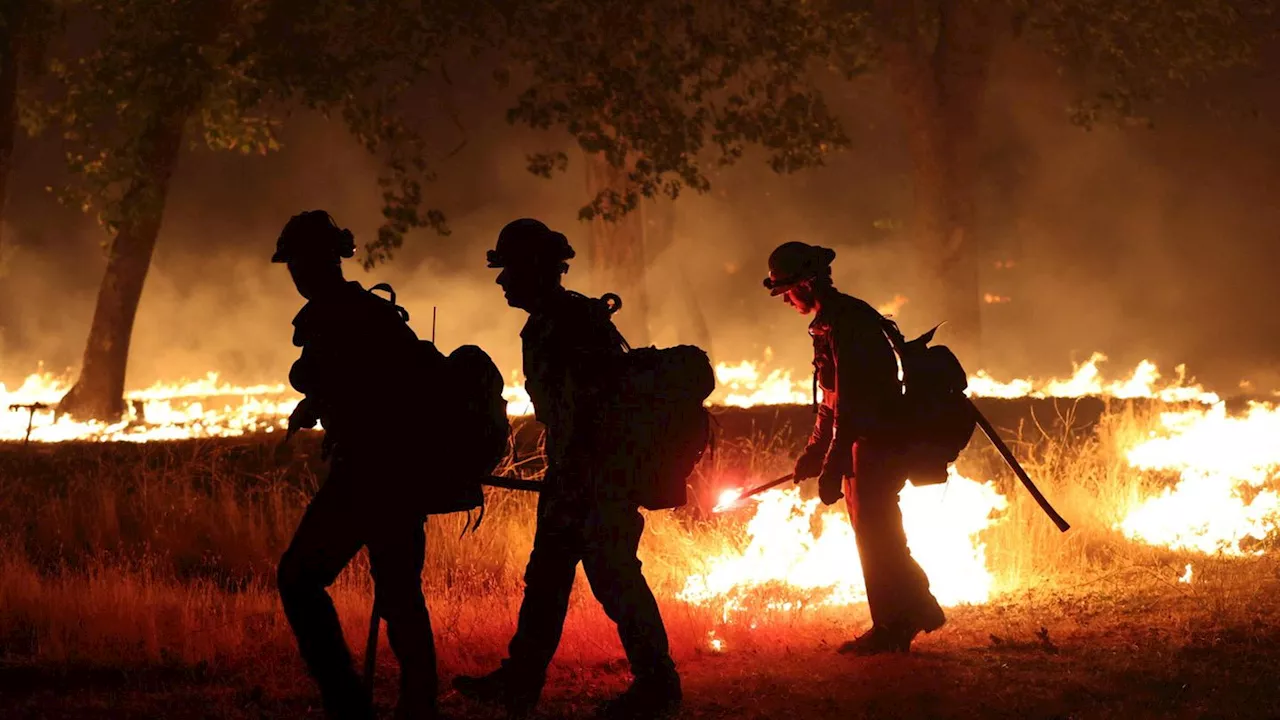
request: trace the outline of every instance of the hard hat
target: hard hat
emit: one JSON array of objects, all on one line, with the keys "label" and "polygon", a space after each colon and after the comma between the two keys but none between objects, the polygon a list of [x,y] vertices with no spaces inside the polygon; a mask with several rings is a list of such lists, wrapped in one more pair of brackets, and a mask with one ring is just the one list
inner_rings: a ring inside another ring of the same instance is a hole
[{"label": "hard hat", "polygon": [[351,258],[355,253],[354,234],[348,229],[340,228],[329,214],[322,210],[310,210],[293,216],[281,231],[272,259],[272,263],[285,263],[297,260],[306,260],[339,262],[343,258]]},{"label": "hard hat", "polygon": [[487,252],[488,268],[502,268],[512,265],[536,265],[557,266],[575,257],[575,253],[564,234],[549,229],[544,223],[534,219],[522,218],[508,223],[500,232],[494,249]]},{"label": "hard hat", "polygon": [[764,286],[770,290],[773,297],[786,292],[797,285],[827,272],[836,255],[835,251],[828,248],[811,245],[796,241],[791,241],[778,246],[771,254],[768,260],[769,276],[763,282]]}]

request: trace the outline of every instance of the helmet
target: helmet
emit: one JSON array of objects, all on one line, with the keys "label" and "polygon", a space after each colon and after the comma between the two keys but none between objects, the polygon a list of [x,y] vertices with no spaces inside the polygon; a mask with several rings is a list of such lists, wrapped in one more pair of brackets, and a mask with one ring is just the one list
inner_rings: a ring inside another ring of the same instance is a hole
[{"label": "helmet", "polygon": [[272,263],[285,263],[295,260],[306,259],[310,260],[340,262],[342,258],[351,258],[355,253],[354,234],[348,229],[340,228],[329,214],[322,210],[310,210],[293,216],[284,227],[277,241],[275,252],[272,257]]},{"label": "helmet", "polygon": [[487,252],[488,268],[503,268],[509,265],[541,265],[556,267],[575,257],[575,253],[564,234],[549,229],[544,223],[534,219],[522,218],[508,223],[500,232],[494,249]]},{"label": "helmet", "polygon": [[764,286],[770,290],[772,296],[777,296],[806,281],[829,273],[830,266],[836,255],[835,251],[828,248],[810,245],[801,242],[791,241],[778,246],[771,254],[768,260],[769,276],[763,282]]}]

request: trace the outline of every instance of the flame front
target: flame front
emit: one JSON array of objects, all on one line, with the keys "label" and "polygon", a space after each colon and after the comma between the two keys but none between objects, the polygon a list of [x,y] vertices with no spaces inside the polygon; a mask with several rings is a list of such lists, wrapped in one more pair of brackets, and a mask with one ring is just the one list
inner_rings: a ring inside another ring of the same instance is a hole
[{"label": "flame front", "polygon": [[[1117,511],[1116,529],[1132,540],[1197,553],[1239,555],[1261,553],[1280,527],[1280,411],[1275,403],[1254,403],[1243,413],[1231,414],[1218,396],[1186,381],[1184,367],[1166,382],[1154,364],[1143,360],[1127,378],[1106,382],[1099,368],[1106,356],[1096,353],[1065,379],[998,381],[980,370],[970,378],[969,395],[993,397],[1079,397],[1087,395],[1150,399],[1194,405],[1163,413],[1148,435],[1122,450],[1132,470],[1167,476],[1176,482]],[[91,440],[142,442],[197,437],[224,437],[282,430],[299,397],[283,384],[240,386],[223,382],[215,372],[195,381],[155,385],[128,393],[127,415],[118,423],[82,422],[56,416],[53,409],[70,386],[64,379],[43,372],[31,375],[13,391],[0,384],[0,440],[21,441],[29,430],[32,442]],[[681,597],[702,605],[722,596],[726,612],[746,604],[745,596],[779,584],[814,592],[792,597],[802,603],[849,603],[862,597],[853,536],[842,509],[825,510],[815,500],[803,501],[794,489],[778,489],[750,499],[756,513],[747,525],[748,543],[707,560],[705,571],[690,579]],[[939,598],[949,602],[981,602],[991,589],[978,536],[1005,501],[990,487],[955,475],[947,486],[921,489],[908,487],[901,496],[912,549],[933,579]],[[717,363],[715,369],[719,384],[708,404],[741,407],[810,401],[809,376],[770,366],[772,354],[767,350],[762,362]],[[504,393],[511,416],[529,415],[533,410],[519,373],[513,372]],[[739,498],[722,497],[718,510],[734,509]],[[950,508],[945,514],[929,515],[929,503]],[[43,410],[6,407],[47,405]]]},{"label": "flame front", "polygon": [[[40,442],[84,440],[145,442],[199,437],[228,437],[263,432],[268,433],[287,427],[287,419],[301,398],[283,385],[237,386],[222,382],[215,372],[200,380],[156,385],[126,394],[127,410],[124,417],[116,423],[74,420],[65,416],[57,416],[54,408],[69,389],[66,382],[47,373],[37,373],[27,377],[21,386],[10,392],[0,383],[0,411],[9,410],[0,414],[0,440],[24,440],[30,427],[30,440]],[[31,409],[32,405],[45,405],[45,409]]]},{"label": "flame front", "polygon": [[1140,502],[1117,526],[1128,538],[1172,548],[1230,555],[1261,554],[1261,544],[1280,527],[1280,496],[1275,487],[1280,481],[1280,406],[1253,402],[1244,414],[1232,416],[1220,402],[1209,407],[1162,413],[1159,430],[1127,452],[1128,462],[1137,469],[1178,473],[1178,484]]},{"label": "flame front", "polygon": [[[678,598],[693,605],[716,606],[725,622],[732,622],[736,614],[761,609],[785,611],[813,606],[845,606],[866,600],[854,534],[844,508],[823,509],[818,499],[802,500],[799,488],[774,489],[756,497],[755,513],[746,526],[747,542],[743,548],[706,559],[706,571],[689,577]],[[911,552],[931,579],[932,591],[943,605],[986,602],[992,590],[992,575],[986,566],[985,547],[979,536],[1008,504],[991,482],[979,483],[959,475],[952,467],[947,485],[904,488],[900,500]]]},{"label": "flame front", "polygon": [[1014,399],[1025,397],[1075,398],[1089,396],[1106,396],[1122,399],[1143,398],[1158,399],[1172,403],[1196,402],[1210,404],[1221,401],[1217,394],[1205,391],[1200,385],[1186,385],[1185,365],[1175,367],[1176,381],[1159,386],[1161,376],[1156,365],[1148,360],[1142,360],[1128,378],[1108,383],[1102,381],[1099,365],[1107,360],[1105,354],[1094,352],[1087,362],[1076,366],[1072,376],[1066,379],[1055,379],[1039,382],[1028,379],[1017,379],[1007,382],[997,381],[981,369],[970,377],[968,392],[970,396]]}]

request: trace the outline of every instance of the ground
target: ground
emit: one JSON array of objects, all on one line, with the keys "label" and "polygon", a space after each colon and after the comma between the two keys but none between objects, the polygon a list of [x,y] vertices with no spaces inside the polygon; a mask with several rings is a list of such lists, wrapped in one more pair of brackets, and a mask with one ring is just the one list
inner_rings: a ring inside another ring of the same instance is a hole
[{"label": "ground", "polygon": [[[1078,423],[1077,404],[1045,416],[1026,403],[1007,406],[1036,422],[1005,418],[1000,426],[1036,428],[1029,436],[1009,432],[1017,454],[1073,528],[1060,534],[987,447],[975,441],[957,465],[969,478],[987,478],[1009,503],[957,539],[928,524],[921,531],[984,557],[975,572],[991,571],[991,597],[980,604],[949,607],[947,626],[917,640],[911,655],[853,659],[835,651],[869,624],[865,605],[723,615],[723,596],[697,607],[678,600],[687,578],[707,572],[709,559],[741,552],[752,540],[751,511],[717,514],[708,510],[726,483],[775,477],[791,467],[798,439],[774,410],[724,415],[718,453],[697,474],[696,501],[680,511],[650,513],[640,555],[660,603],[686,690],[682,718],[1280,718],[1280,554],[1277,527],[1213,555],[1135,541],[1116,526],[1137,503],[1178,483],[1177,473],[1135,469],[1125,460],[1127,450],[1159,430],[1159,410],[1126,403],[1097,408],[1084,426],[1042,427],[1043,417]],[[320,718],[315,686],[305,673],[274,591],[275,565],[323,472],[316,459],[319,437],[298,437],[296,453],[281,457],[269,437],[171,443],[0,446],[0,718]],[[533,494],[492,490],[483,527],[463,536],[463,517],[429,522],[424,581],[440,656],[444,708],[451,718],[496,719],[501,715],[448,691],[450,678],[496,668],[512,631],[534,528]],[[630,681],[615,630],[594,602],[580,573],[566,630],[539,712],[542,718],[583,718]],[[366,564],[359,557],[332,588],[357,664],[362,662],[371,596]],[[379,649],[375,699],[386,718],[394,705],[397,670],[384,636]],[[971,497],[953,482],[931,518],[965,518]],[[759,609],[780,598],[818,600],[801,589],[765,586],[744,605]],[[1279,474],[1263,486],[1235,490],[1239,504],[1280,488]],[[824,569],[853,562],[852,539],[841,550],[819,558]]]},{"label": "ground", "polygon": [[[766,628],[759,639],[727,630],[725,652],[715,653],[685,646],[677,650],[687,699],[679,718],[786,718],[866,717],[889,718],[1280,718],[1275,678],[1280,674],[1280,579],[1273,564],[1241,562],[1218,565],[1219,576],[1185,585],[1140,576],[1099,579],[1095,588],[1020,594],[984,606],[953,609],[946,627],[917,641],[911,654],[863,658],[839,655],[835,649],[866,616],[860,607],[831,622],[802,622],[789,628]],[[229,668],[151,666],[128,670],[83,670],[9,666],[0,671],[0,714],[7,718],[83,718],[106,717],[237,718],[321,717],[313,689],[294,654],[282,652]],[[581,667],[561,661],[555,664],[538,718],[589,717],[595,704],[625,687],[629,678],[617,647],[617,659]],[[380,652],[378,701],[387,717],[393,704],[395,668],[384,643]],[[443,700],[450,717],[498,718],[501,714],[448,693]],[[446,677],[487,666],[502,651],[496,637],[469,662],[441,668]],[[585,632],[583,613],[574,612],[567,633]]]}]

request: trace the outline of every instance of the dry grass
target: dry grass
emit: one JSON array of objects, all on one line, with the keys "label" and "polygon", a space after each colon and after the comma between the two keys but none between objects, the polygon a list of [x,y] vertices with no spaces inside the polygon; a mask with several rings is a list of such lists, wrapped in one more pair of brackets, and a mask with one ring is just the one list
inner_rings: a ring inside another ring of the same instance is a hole
[{"label": "dry grass", "polygon": [[[141,677],[166,667],[183,673],[176,687],[212,685],[190,697],[193,717],[201,703],[213,702],[222,716],[303,712],[311,699],[272,585],[275,564],[317,482],[316,438],[307,438],[295,455],[281,462],[268,441],[255,439],[119,446],[85,445],[0,449],[0,659],[7,668],[63,676],[96,668],[132,668]],[[1160,478],[1127,469],[1118,453],[1151,426],[1157,408],[1118,404],[1085,429],[1068,417],[1024,425],[1014,451],[1074,529],[1060,535],[982,440],[977,438],[958,466],[968,478],[992,479],[1011,503],[983,537],[999,594],[988,606],[952,609],[953,623],[921,643],[922,653],[946,658],[938,676],[980,687],[993,681],[987,659],[1012,654],[1049,673],[1062,658],[1052,647],[1132,652],[1149,646],[1182,653],[1213,646],[1219,634],[1243,627],[1274,627],[1274,562],[1196,559],[1197,582],[1189,586],[1174,582],[1188,557],[1127,542],[1113,526]],[[761,718],[787,698],[821,713],[820,697],[768,696],[772,683],[755,663],[769,663],[781,683],[792,671],[776,665],[779,658],[804,663],[848,636],[866,621],[865,607],[760,616],[758,627],[720,626],[715,612],[671,599],[708,555],[739,547],[745,539],[742,515],[710,516],[704,510],[726,478],[766,479],[789,470],[796,435],[773,431],[722,439],[715,458],[700,470],[695,505],[678,512],[652,513],[641,551],[647,574],[660,599],[679,663],[692,670],[692,687],[726,684],[763,694],[745,703]],[[429,522],[425,585],[445,674],[488,668],[503,654],[514,620],[533,529],[533,496],[493,490],[481,530],[461,538],[462,517],[437,518]],[[580,691],[591,697],[622,683],[616,634],[580,581],[556,667],[562,708],[573,713]],[[353,648],[362,645],[372,591],[361,556],[341,577],[332,591]],[[49,709],[61,701],[36,682],[20,707]],[[721,655],[706,652],[706,636],[713,629],[731,651]],[[1158,615],[1160,637],[1129,637]],[[711,701],[699,715],[717,717],[735,706]],[[163,702],[181,708],[186,699],[170,697]]]}]

